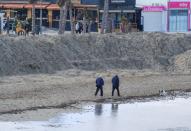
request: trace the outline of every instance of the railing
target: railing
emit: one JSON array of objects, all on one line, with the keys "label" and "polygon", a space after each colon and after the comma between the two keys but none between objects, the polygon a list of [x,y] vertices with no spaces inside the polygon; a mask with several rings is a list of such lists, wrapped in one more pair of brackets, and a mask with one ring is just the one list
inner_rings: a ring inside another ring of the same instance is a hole
[{"label": "railing", "polygon": [[[125,30],[128,32],[138,32],[139,31],[137,25],[137,23],[131,23],[130,26],[129,24]],[[118,24],[115,24],[115,32],[121,32],[120,25],[120,23],[116,23]]]},{"label": "railing", "polygon": [[[138,32],[139,31],[137,25],[137,23],[132,23],[128,26],[127,27],[126,31],[127,29],[127,32]],[[120,23],[116,23],[118,24],[115,24],[115,27],[114,32],[121,32],[120,25]],[[98,30],[101,30],[101,23],[99,23],[98,26]]]}]

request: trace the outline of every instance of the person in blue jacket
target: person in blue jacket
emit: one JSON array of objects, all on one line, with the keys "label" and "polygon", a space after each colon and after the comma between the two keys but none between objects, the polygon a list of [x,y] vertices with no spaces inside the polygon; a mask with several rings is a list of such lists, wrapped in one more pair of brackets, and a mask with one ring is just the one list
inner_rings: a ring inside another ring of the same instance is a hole
[{"label": "person in blue jacket", "polygon": [[103,96],[103,91],[104,81],[102,77],[98,77],[96,80],[96,85],[97,89],[96,90],[95,95],[96,97],[98,92],[100,89],[100,96]]},{"label": "person in blue jacket", "polygon": [[119,87],[119,79],[118,75],[115,75],[112,79],[112,96],[114,96],[114,94],[115,88],[117,90],[118,96],[120,96]]}]

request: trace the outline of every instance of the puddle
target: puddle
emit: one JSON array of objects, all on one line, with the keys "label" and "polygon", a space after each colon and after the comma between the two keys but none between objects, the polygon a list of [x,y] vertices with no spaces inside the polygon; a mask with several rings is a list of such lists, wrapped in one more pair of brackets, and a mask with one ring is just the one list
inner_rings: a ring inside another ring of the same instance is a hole
[{"label": "puddle", "polygon": [[106,131],[104,130],[113,131],[118,131],[116,130],[123,131],[191,131],[191,97],[184,98],[180,97],[173,100],[171,100],[168,98],[164,99],[164,98],[158,101],[139,102],[131,103],[121,103],[119,102],[102,104],[102,103],[93,104],[93,105],[84,106],[82,111],[75,113],[63,113],[56,116],[48,121],[14,122],[0,122],[0,129],[11,131],[53,131],[51,130],[58,131],[64,130],[71,131]]}]

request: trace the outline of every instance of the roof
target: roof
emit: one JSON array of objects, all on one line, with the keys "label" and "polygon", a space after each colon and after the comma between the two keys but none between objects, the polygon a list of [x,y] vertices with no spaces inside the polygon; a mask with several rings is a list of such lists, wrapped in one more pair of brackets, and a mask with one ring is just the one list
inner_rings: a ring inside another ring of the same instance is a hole
[{"label": "roof", "polygon": [[[2,8],[13,9],[28,8],[32,8],[32,4],[12,4],[8,3],[10,4],[0,4],[1,9]],[[37,8],[45,8],[50,4],[41,4],[43,5],[39,4],[37,4],[36,3],[35,8],[39,9]]]},{"label": "roof", "polygon": [[[0,3],[0,7],[3,8],[12,9],[16,9],[25,8],[30,9],[32,8],[32,4],[24,3],[26,4],[22,3],[19,3],[21,4],[17,3],[16,4],[14,3],[2,3],[1,5]],[[40,9],[40,8],[52,10],[58,10],[61,8],[56,4],[49,4],[51,3],[47,4],[43,3],[44,4],[35,4],[35,8]],[[75,4],[72,5],[76,8],[87,8],[96,9],[97,7],[97,5],[84,5],[75,3]]]},{"label": "roof", "polygon": [[[95,5],[87,5],[77,4],[73,4],[74,7],[79,8],[95,8],[96,10],[97,6]],[[49,4],[51,5],[47,6],[47,9],[54,10],[58,10],[61,8],[56,4]]]},{"label": "roof", "polygon": [[52,10],[59,10],[60,9],[58,5],[56,4],[49,4],[51,5],[47,6],[47,9]]},{"label": "roof", "polygon": [[[27,0],[0,0],[2,4],[3,3],[19,3],[17,4],[21,3],[19,4],[29,3],[29,1]],[[56,0],[42,0],[43,3],[56,3],[58,1]],[[40,1],[41,0],[39,0],[39,1]]]},{"label": "roof", "polygon": [[[44,9],[50,5],[48,4],[35,4],[35,8],[40,9],[42,9],[40,8]],[[31,4],[25,4],[24,8],[26,8],[31,9],[33,5]]]},{"label": "roof", "polygon": [[20,8],[24,8],[24,5],[26,4],[2,4],[2,7],[5,8],[18,8],[16,9]]}]

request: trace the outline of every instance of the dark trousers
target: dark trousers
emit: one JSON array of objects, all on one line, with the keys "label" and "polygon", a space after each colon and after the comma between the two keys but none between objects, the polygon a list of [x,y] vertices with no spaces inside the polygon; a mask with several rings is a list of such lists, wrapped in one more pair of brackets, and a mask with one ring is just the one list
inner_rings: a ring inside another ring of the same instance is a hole
[{"label": "dark trousers", "polygon": [[101,86],[97,86],[96,84],[97,89],[96,90],[95,95],[96,97],[99,90],[100,90],[100,96],[103,96],[103,87]]},{"label": "dark trousers", "polygon": [[79,29],[80,30],[76,30],[76,34],[79,34],[77,33],[81,34],[81,30]]},{"label": "dark trousers", "polygon": [[112,96],[114,96],[114,92],[116,88],[118,95],[119,96],[120,96],[119,87],[120,86],[113,86],[112,89]]}]

